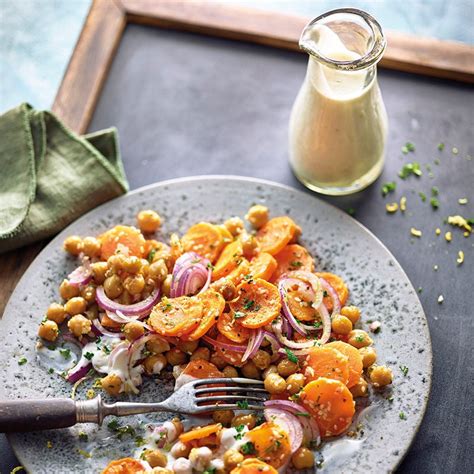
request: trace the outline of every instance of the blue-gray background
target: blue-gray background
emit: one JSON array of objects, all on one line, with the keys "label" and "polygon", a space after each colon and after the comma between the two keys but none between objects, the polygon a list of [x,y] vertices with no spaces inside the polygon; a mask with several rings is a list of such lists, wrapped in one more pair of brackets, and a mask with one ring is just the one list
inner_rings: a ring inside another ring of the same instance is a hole
[{"label": "blue-gray background", "polygon": [[[38,108],[49,108],[52,104],[56,92],[79,34],[90,4],[90,0],[0,0],[0,113],[26,100]],[[350,1],[322,0],[233,0],[228,2],[262,9],[276,10],[311,17],[333,8],[351,6],[363,9],[374,15],[386,29],[397,30],[423,36],[474,43],[474,0],[370,0],[366,1],[354,0]],[[114,0],[101,0],[108,3]]]}]

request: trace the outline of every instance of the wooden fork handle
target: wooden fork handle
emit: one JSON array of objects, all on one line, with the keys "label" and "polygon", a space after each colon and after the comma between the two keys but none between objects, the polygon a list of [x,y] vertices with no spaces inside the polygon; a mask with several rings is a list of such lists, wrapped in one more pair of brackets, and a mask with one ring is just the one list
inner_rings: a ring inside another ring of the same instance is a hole
[{"label": "wooden fork handle", "polygon": [[0,401],[0,432],[6,433],[11,432],[23,432],[70,427],[77,423],[76,404],[73,399],[64,399],[52,399],[30,400],[25,399],[13,400],[4,400]]}]

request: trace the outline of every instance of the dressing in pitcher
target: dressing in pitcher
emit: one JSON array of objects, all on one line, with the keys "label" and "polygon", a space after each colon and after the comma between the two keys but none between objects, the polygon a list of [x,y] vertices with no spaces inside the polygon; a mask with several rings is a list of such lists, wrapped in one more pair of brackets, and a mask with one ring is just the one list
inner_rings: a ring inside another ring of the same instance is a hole
[{"label": "dressing in pitcher", "polygon": [[294,104],[291,115],[289,129],[290,163],[296,176],[307,187],[322,194],[335,195],[351,194],[366,187],[379,176],[383,168],[387,126],[387,116],[377,81],[376,66],[384,51],[386,43],[380,27],[376,20],[366,13],[355,9],[339,9],[327,13],[311,21],[303,30],[300,40],[300,47],[310,55],[305,79]]}]

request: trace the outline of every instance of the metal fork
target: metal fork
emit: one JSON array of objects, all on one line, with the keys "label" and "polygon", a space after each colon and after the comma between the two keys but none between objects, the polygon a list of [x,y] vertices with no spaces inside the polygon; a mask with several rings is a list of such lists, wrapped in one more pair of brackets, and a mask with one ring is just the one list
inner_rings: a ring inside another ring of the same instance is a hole
[{"label": "metal fork", "polygon": [[[47,399],[31,400],[25,399],[0,401],[0,432],[21,432],[70,427],[78,423],[95,423],[101,425],[105,417],[111,415],[119,417],[124,416],[157,412],[169,412],[190,415],[197,415],[216,410],[241,409],[260,410],[264,408],[263,403],[267,398],[268,393],[263,387],[263,381],[244,378],[209,378],[195,380],[185,384],[164,401],[156,403],[124,402],[106,403],[98,396],[93,399],[76,401],[71,399]],[[216,384],[225,386],[211,386]]]}]

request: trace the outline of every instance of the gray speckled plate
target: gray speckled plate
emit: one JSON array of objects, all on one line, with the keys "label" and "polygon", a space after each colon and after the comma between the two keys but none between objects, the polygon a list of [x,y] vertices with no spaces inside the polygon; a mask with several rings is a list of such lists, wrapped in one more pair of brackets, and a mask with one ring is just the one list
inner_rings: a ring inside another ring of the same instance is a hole
[{"label": "gray speckled plate", "polygon": [[[416,293],[402,269],[387,249],[366,229],[343,212],[307,194],[273,183],[239,177],[198,177],[163,182],[140,189],[103,205],[76,221],[52,241],[35,260],[21,280],[11,298],[1,322],[2,348],[0,359],[2,378],[1,396],[14,398],[70,396],[71,386],[57,375],[50,375],[38,361],[34,349],[38,324],[50,302],[58,298],[57,284],[74,268],[74,261],[63,253],[62,241],[69,234],[90,235],[97,234],[118,223],[134,224],[137,212],[144,208],[157,209],[164,221],[159,238],[168,238],[171,232],[182,232],[190,225],[200,220],[221,221],[233,215],[243,216],[250,205],[260,203],[267,205],[273,215],[289,214],[303,228],[303,240],[314,256],[317,268],[336,272],[345,278],[351,290],[351,301],[363,310],[362,328],[368,318],[382,321],[382,331],[374,337],[379,361],[392,367],[395,376],[392,388],[382,393],[371,395],[370,406],[362,411],[357,422],[363,425],[354,438],[346,438],[325,444],[321,451],[324,461],[322,470],[329,472],[385,472],[394,470],[410,446],[422,419],[429,395],[432,367],[431,343],[426,318]],[[39,473],[97,472],[106,465],[108,460],[129,455],[136,449],[133,438],[126,436],[120,441],[105,428],[98,429],[91,424],[64,430],[10,435],[9,439],[19,459],[30,472]],[[172,387],[171,379],[165,383],[147,380],[139,397],[143,401],[162,399]],[[136,426],[138,433],[144,422],[163,420],[163,416],[152,416],[147,419],[140,417],[123,421]],[[91,388],[92,382],[81,385],[77,398],[85,398],[86,391]],[[400,365],[410,365],[410,371],[405,377],[399,369]],[[77,434],[84,430],[89,436],[88,441],[80,441]],[[18,359],[24,356],[29,362],[19,366]],[[407,419],[399,418],[402,411]]]}]

